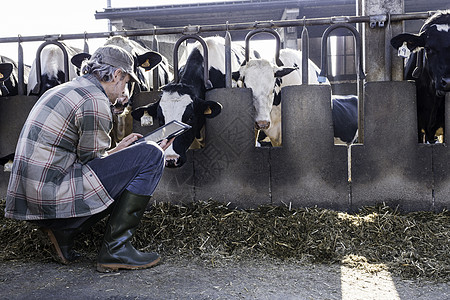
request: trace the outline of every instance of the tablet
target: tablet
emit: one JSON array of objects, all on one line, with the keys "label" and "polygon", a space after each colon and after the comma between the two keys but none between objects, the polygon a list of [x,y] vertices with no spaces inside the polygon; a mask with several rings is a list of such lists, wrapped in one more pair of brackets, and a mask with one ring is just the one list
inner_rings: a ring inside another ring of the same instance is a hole
[{"label": "tablet", "polygon": [[160,127],[141,138],[135,142],[141,142],[145,141],[147,142],[152,141],[158,143],[165,139],[169,140],[180,135],[186,131],[191,128],[191,126],[182,122],[176,120],[172,120],[172,121]]}]

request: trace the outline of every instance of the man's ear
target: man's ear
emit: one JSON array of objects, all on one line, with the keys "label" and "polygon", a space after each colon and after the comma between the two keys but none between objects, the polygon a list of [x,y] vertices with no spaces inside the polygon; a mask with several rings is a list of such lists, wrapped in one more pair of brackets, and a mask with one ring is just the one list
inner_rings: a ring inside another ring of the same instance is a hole
[{"label": "man's ear", "polygon": [[113,74],[114,76],[113,80],[115,81],[117,77],[117,80],[121,80],[123,78],[121,77],[127,74],[125,73],[123,73],[122,70],[118,69],[116,69]]}]

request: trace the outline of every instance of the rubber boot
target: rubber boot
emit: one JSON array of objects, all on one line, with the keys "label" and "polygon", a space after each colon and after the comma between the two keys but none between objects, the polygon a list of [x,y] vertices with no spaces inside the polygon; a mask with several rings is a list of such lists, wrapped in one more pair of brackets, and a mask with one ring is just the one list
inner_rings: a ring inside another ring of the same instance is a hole
[{"label": "rubber boot", "polygon": [[76,234],[74,230],[54,230],[47,228],[40,228],[44,233],[48,235],[49,238],[56,253],[55,259],[61,263],[66,265],[72,262],[77,260],[83,256],[72,249],[74,241],[74,238]]},{"label": "rubber boot", "polygon": [[55,259],[64,264],[68,264],[81,258],[82,256],[81,254],[73,250],[74,240],[76,236],[85,231],[91,228],[99,221],[108,215],[108,209],[93,216],[88,219],[79,227],[75,229],[71,229],[59,230],[41,227],[41,229],[49,238],[56,253]]},{"label": "rubber boot", "polygon": [[97,271],[102,272],[107,272],[116,271],[119,269],[142,269],[151,267],[157,264],[160,260],[160,256],[156,253],[146,253],[136,250],[131,244],[131,240],[138,226],[149,201],[151,196],[138,195],[125,190],[115,204],[109,219],[101,249],[98,256],[97,265]]}]

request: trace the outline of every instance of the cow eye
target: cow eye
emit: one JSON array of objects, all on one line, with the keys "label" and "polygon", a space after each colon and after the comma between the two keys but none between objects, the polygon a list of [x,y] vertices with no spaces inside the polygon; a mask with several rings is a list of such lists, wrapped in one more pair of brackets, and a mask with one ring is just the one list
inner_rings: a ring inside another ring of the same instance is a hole
[{"label": "cow eye", "polygon": [[425,52],[426,50],[427,55],[431,55],[435,54],[435,50],[429,47],[425,47]]}]

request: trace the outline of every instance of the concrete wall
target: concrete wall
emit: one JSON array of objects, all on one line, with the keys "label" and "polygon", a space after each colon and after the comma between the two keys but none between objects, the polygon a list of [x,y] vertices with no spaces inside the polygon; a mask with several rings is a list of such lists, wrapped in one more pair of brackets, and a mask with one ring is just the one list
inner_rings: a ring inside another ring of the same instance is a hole
[{"label": "concrete wall", "polygon": [[220,89],[207,92],[207,98],[221,102],[224,108],[221,114],[207,123],[206,148],[199,150],[190,150],[192,160],[179,169],[166,169],[163,179],[155,194],[155,200],[177,202],[213,199],[231,203],[240,207],[253,207],[263,204],[285,204],[294,207],[317,206],[355,212],[360,207],[384,202],[403,211],[428,210],[439,210],[448,207],[450,185],[448,156],[450,152],[446,145],[425,145],[417,143],[415,89],[413,82],[398,82],[371,82],[364,86],[366,143],[349,147],[334,144],[330,104],[331,90],[329,86],[303,86],[287,87],[282,90],[283,116],[283,146],[279,148],[253,148],[253,108],[251,104],[251,91],[244,89]]},{"label": "concrete wall", "polygon": [[[450,201],[449,150],[446,144],[434,145],[417,144],[415,89],[413,82],[369,82],[364,87],[365,107],[365,144],[349,147],[334,144],[330,103],[331,95],[331,86],[293,86],[282,89],[283,146],[278,148],[255,148],[254,143],[252,94],[250,89],[218,89],[207,92],[207,99],[221,102],[223,106],[222,113],[214,119],[206,120],[206,146],[202,149],[188,151],[188,161],[183,167],[176,169],[165,169],[163,177],[154,195],[154,201],[183,203],[199,200],[216,199],[243,208],[255,207],[262,204],[287,205],[294,207],[317,206],[353,212],[360,207],[384,202],[392,206],[398,206],[401,211],[440,210],[447,208]],[[35,98],[31,97],[0,100],[0,149],[10,149],[15,136]],[[157,99],[157,93],[149,92],[135,99],[135,105],[144,105]],[[446,141],[450,141],[450,105],[446,105]],[[2,172],[0,179],[1,196],[5,194],[9,173]],[[152,127],[143,128],[135,121],[134,131],[144,133],[150,131]]]},{"label": "concrete wall", "polygon": [[372,205],[377,202],[384,202],[393,206],[399,205],[401,209],[408,211],[413,210],[430,210],[435,208],[432,199],[433,176],[432,169],[432,146],[417,143],[417,124],[415,94],[415,87],[413,83],[404,81],[402,82],[372,82],[366,84],[364,93],[365,105],[365,135],[364,145],[356,145],[351,147],[351,172],[352,204],[354,209],[365,205]]},{"label": "concrete wall", "polygon": [[[29,112],[39,97],[33,96],[14,96],[10,97],[0,97],[0,157],[15,153],[15,149],[21,130]],[[6,196],[6,191],[9,179],[9,172],[5,172],[0,168],[0,199],[2,199]]]}]

